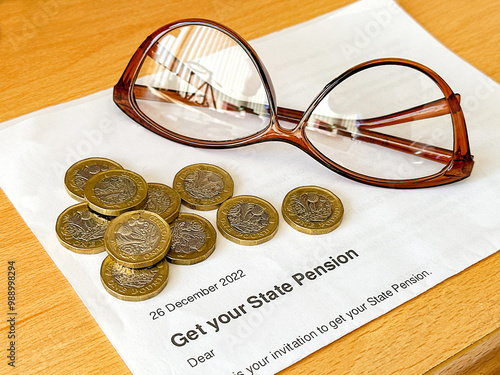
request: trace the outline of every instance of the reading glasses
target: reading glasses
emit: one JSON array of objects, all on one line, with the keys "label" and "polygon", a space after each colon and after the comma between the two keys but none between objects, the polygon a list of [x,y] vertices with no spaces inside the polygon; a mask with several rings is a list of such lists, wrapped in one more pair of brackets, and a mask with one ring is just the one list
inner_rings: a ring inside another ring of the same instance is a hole
[{"label": "reading glasses", "polygon": [[170,140],[194,147],[215,148],[237,147],[265,141],[285,141],[298,147],[331,170],[356,181],[376,186],[398,188],[417,188],[447,184],[469,177],[473,166],[464,116],[460,104],[460,99],[440,76],[426,66],[409,60],[397,58],[376,59],[356,65],[328,83],[305,111],[277,107],[274,89],[268,73],[255,51],[243,38],[225,26],[208,20],[189,19],[168,24],[151,34],[136,51],[119,81],[114,88],[114,102],[131,118],[144,127]]}]

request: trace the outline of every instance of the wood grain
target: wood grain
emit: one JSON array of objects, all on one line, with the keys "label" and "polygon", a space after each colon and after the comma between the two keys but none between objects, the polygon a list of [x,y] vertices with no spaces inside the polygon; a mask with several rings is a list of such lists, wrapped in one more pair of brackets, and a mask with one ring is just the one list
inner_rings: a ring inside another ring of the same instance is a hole
[{"label": "wood grain", "polygon": [[444,362],[424,374],[426,375],[444,375],[448,374],[461,375],[473,374],[492,375],[500,374],[500,328],[498,328],[489,334],[453,356]]},{"label": "wood grain", "polygon": [[[46,107],[75,99],[112,86],[121,74],[132,53],[144,38],[161,25],[180,18],[199,17],[217,20],[236,30],[247,39],[258,37],[336,9],[351,2],[347,0],[289,1],[258,0],[249,2],[215,0],[131,1],[117,1],[33,0],[29,2],[3,0],[0,4],[0,63],[1,101],[0,122]],[[500,253],[496,253],[416,298],[349,334],[285,370],[281,374],[416,374],[435,369],[449,373],[451,367],[435,367],[450,357],[448,365],[474,352],[472,363],[480,363],[481,359],[498,352],[499,340],[481,339],[500,326]],[[51,260],[4,194],[0,190],[0,209],[2,220],[0,228],[0,258],[5,265],[8,259],[15,259],[18,271],[17,288],[19,318],[18,323],[18,360],[16,369],[9,369],[3,355],[0,359],[0,373],[41,374],[125,374],[129,371],[68,282]],[[496,80],[500,82],[500,8],[497,0],[439,2],[427,0],[399,0],[400,5],[448,48]],[[0,333],[0,348],[6,348],[8,326],[3,318]],[[474,342],[489,342],[486,354],[474,351],[480,346]],[[499,365],[494,355],[487,373],[494,374]],[[6,285],[6,271],[0,270],[0,290]],[[6,296],[2,293],[0,311],[6,311]],[[464,374],[482,370],[470,365]]]}]

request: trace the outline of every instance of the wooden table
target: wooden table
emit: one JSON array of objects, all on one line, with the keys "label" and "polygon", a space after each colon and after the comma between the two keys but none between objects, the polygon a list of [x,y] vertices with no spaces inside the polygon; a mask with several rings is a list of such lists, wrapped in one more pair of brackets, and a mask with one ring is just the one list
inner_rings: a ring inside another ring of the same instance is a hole
[{"label": "wooden table", "polygon": [[[52,105],[68,101],[108,88],[115,84],[134,50],[150,32],[168,22],[182,18],[199,17],[217,20],[236,30],[246,38],[251,39],[312,18],[352,2],[348,0],[257,1],[239,2],[235,0],[119,1],[32,0],[26,1],[2,0],[0,4],[0,43],[1,101],[0,122]],[[483,367],[483,373],[500,373],[500,335],[494,331],[500,324],[500,251],[427,292],[340,339],[285,370],[282,374],[416,374],[426,372],[454,355],[435,372],[454,366],[463,368],[447,373],[466,374],[468,366]],[[16,259],[17,281],[18,336],[16,370],[8,369],[6,358],[8,323],[2,318],[0,338],[2,353],[0,361],[0,373],[45,374],[128,374],[128,369],[72,288],[51,260],[4,194],[0,190],[0,256],[4,269],[0,272],[1,310],[5,318],[7,311],[7,259]],[[423,0],[399,0],[400,5],[446,46],[494,79],[500,82],[500,7],[497,0],[457,0],[446,2]],[[490,333],[482,342],[471,345]]]}]

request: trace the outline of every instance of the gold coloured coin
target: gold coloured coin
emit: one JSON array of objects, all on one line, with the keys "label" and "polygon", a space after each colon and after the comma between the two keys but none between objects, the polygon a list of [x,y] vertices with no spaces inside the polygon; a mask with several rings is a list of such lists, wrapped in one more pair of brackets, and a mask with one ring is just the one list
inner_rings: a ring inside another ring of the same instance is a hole
[{"label": "gold coloured coin", "polygon": [[207,259],[213,252],[215,248],[216,238],[216,231],[209,221],[199,215],[187,213],[181,213],[175,221],[171,224],[172,240],[170,248],[166,256],[167,261],[174,264],[189,265],[201,262]]},{"label": "gold coloured coin", "polygon": [[59,240],[64,247],[74,252],[82,254],[95,254],[105,251],[104,239],[104,235],[110,220],[91,211],[86,203],[79,203],[68,208],[60,214],[56,222],[56,233]]},{"label": "gold coloured coin", "polygon": [[127,301],[142,301],[153,297],[159,294],[167,285],[169,273],[169,266],[165,259],[150,267],[136,269],[128,268],[116,262],[109,256],[103,260],[100,272],[102,284],[107,291],[116,298]]},{"label": "gold coloured coin", "polygon": [[84,194],[84,188],[87,181],[96,174],[104,171],[116,169],[123,169],[121,165],[109,159],[103,158],[92,157],[77,162],[70,167],[67,171],[64,179],[66,190],[71,197],[79,201],[85,201]]},{"label": "gold coloured coin", "polygon": [[286,222],[295,229],[301,232],[309,234],[323,234],[331,232],[339,226],[342,220],[344,209],[341,200],[329,190],[315,186],[302,186],[294,189],[287,194],[284,199],[282,205],[282,213]]},{"label": "gold coloured coin", "polygon": [[146,204],[142,209],[153,212],[158,214],[170,224],[178,215],[180,210],[181,199],[178,193],[170,187],[166,185],[158,183],[148,183],[148,191]]},{"label": "gold coloured coin", "polygon": [[252,196],[239,196],[226,200],[219,208],[217,214],[217,226],[223,236],[228,239],[236,243],[244,245],[255,245],[263,243],[271,239],[277,231],[279,222],[278,214],[275,208],[268,202],[260,198]]},{"label": "gold coloured coin", "polygon": [[218,208],[220,204],[232,196],[233,192],[234,183],[231,177],[226,171],[219,167],[214,165],[201,163],[188,166],[179,171],[174,178],[173,187],[180,195],[183,203],[188,207],[193,209],[206,211]]},{"label": "gold coloured coin", "polygon": [[112,259],[126,267],[133,268],[141,268],[150,266],[158,262],[165,257],[171,242],[171,231],[168,223],[157,214],[152,212],[141,210],[136,211],[129,211],[113,219],[108,226],[104,236],[105,247]]},{"label": "gold coloured coin", "polygon": [[148,188],[146,181],[138,174],[128,170],[111,170],[97,174],[89,179],[84,189],[84,195],[91,209],[99,213],[110,216],[117,216],[127,211],[137,209],[143,206],[146,201]]}]

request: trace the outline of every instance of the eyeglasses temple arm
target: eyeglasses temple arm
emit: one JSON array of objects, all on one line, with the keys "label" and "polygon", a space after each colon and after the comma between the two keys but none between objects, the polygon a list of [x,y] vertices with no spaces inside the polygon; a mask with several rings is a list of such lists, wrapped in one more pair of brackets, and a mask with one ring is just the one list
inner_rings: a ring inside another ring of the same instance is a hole
[{"label": "eyeglasses temple arm", "polygon": [[[383,143],[386,139],[391,144],[390,148],[404,152],[414,154],[425,158],[431,160],[445,164],[450,163],[453,157],[453,151],[435,146],[428,145],[420,142],[411,141],[398,137],[379,133],[370,129],[399,124],[406,122],[431,118],[449,114],[451,110],[448,100],[443,98],[422,105],[388,115],[369,119],[361,119],[356,121],[357,125],[357,130],[362,134],[355,137],[359,139],[366,136],[375,141],[382,140]],[[453,94],[456,98],[458,104],[460,101],[460,94]]]},{"label": "eyeglasses temple arm", "polygon": [[[447,99],[443,98],[402,111],[388,115],[366,119],[357,120],[358,128],[359,130],[370,129],[386,126],[399,124],[407,122],[425,119],[445,115],[450,113],[450,108]],[[460,101],[460,94],[454,94],[458,101]]]},{"label": "eyeglasses temple arm", "polygon": [[344,132],[343,136],[348,136],[357,140],[371,143],[398,151],[417,156],[430,160],[444,164],[450,163],[453,157],[453,151],[439,147],[430,145],[420,142],[414,141],[391,135],[384,134],[370,130],[364,130],[360,133],[349,133],[351,132],[341,130],[339,133]]},{"label": "eyeglasses temple arm", "polygon": [[[368,129],[381,127],[445,115],[450,113],[450,108],[447,100],[443,98],[415,107],[388,115],[367,119],[359,119],[355,121],[357,132],[348,131],[347,128],[341,125],[335,127],[335,123],[341,124],[345,121],[341,119],[329,119],[328,122],[317,120],[314,125],[307,125],[326,134],[334,134],[370,143],[414,155],[445,164],[449,163],[453,156],[453,152],[447,149],[409,140],[403,138],[380,133]],[[278,107],[278,119],[294,123],[298,123],[303,115],[303,112],[286,108]],[[460,100],[460,94],[454,94],[458,101]]]},{"label": "eyeglasses temple arm", "polygon": [[[209,98],[205,98],[200,101],[192,100],[197,98],[191,93],[186,93],[176,90],[166,89],[136,84],[134,86],[134,95],[136,99],[162,102],[169,103],[181,103],[187,105],[199,107],[208,107],[211,105],[215,108],[217,108],[215,104],[217,102],[214,95],[218,93],[218,91],[208,84],[208,90],[211,94]],[[263,113],[258,113],[247,103],[240,101],[239,100],[238,105],[224,101],[220,109],[235,112],[243,111],[257,115],[263,115]]]},{"label": "eyeglasses temple arm", "polygon": [[[443,98],[399,112],[388,115],[366,119],[360,119],[356,120],[359,129],[367,129],[399,124],[407,122],[430,118],[448,114],[450,113],[450,109],[447,100]],[[296,110],[280,107],[278,107],[278,118],[281,120],[288,121],[294,123],[298,123],[303,116],[303,112]],[[454,94],[457,98],[460,102],[460,94]],[[334,122],[339,122],[342,120],[336,121]]]},{"label": "eyeglasses temple arm", "polygon": [[421,157],[430,160],[442,163],[447,164],[453,159],[453,151],[424,143],[374,131],[367,129],[359,129],[356,125],[356,120],[351,124],[337,126],[333,124],[316,119],[315,122],[308,122],[307,126],[312,130],[320,132],[326,135],[337,135],[351,138],[353,140],[357,140],[378,145],[387,148]]}]

